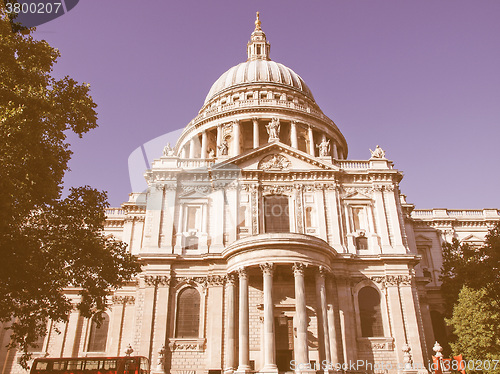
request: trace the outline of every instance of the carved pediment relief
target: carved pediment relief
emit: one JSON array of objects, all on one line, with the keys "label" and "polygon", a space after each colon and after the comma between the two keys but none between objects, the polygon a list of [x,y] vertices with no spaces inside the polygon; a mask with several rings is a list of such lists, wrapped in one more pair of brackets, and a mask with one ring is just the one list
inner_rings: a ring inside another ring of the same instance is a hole
[{"label": "carved pediment relief", "polygon": [[422,247],[432,247],[433,242],[431,238],[425,236],[418,234],[420,235],[416,235],[415,240],[417,246]]},{"label": "carved pediment relief", "polygon": [[290,168],[291,164],[289,160],[285,157],[279,154],[269,154],[260,161],[258,165],[258,169],[265,170],[273,171],[277,171],[286,170]]},{"label": "carved pediment relief", "polygon": [[235,167],[248,170],[267,170],[272,171],[289,170],[291,171],[298,170],[310,171],[315,170],[338,170],[338,167],[324,161],[280,142],[272,142],[264,145],[258,148],[253,149],[215,165],[212,169],[217,170],[226,167],[231,164]]},{"label": "carved pediment relief", "polygon": [[207,196],[212,190],[211,186],[203,185],[184,185],[186,186],[182,186],[181,191],[179,195],[179,197],[183,198],[192,199],[202,198],[206,198]]},{"label": "carved pediment relief", "polygon": [[343,198],[345,199],[343,200],[371,200],[371,197],[368,191],[363,189],[358,190],[354,188],[348,188],[350,189],[345,189],[346,194]]}]

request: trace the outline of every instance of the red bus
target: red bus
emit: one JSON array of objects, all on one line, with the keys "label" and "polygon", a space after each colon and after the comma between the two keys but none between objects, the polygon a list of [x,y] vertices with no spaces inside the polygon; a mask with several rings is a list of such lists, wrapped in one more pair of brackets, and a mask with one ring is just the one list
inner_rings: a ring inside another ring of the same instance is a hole
[{"label": "red bus", "polygon": [[35,359],[31,368],[30,374],[121,374],[150,374],[149,360],[145,357],[139,356],[127,356],[125,357],[90,357],[68,358],[39,358]]}]

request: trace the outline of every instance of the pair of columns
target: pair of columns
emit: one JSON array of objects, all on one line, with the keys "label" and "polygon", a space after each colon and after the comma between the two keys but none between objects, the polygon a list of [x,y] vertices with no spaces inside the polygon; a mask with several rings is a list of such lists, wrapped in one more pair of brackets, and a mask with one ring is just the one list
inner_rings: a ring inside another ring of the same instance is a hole
[{"label": "pair of columns", "polygon": [[[278,373],[276,361],[275,340],[274,309],[272,293],[274,264],[270,263],[260,264],[263,275],[264,313],[264,366],[261,370],[262,373]],[[306,302],[304,273],[305,265],[296,262],[293,266],[295,290],[296,313],[297,343],[295,347],[295,360],[297,364],[309,364],[309,359],[307,332],[308,320]],[[241,373],[251,372],[249,356],[249,294],[248,271],[244,268],[238,269],[239,287],[239,364],[236,372]],[[227,365],[226,371],[231,372],[235,370],[235,333],[234,314],[236,287],[235,283],[236,277],[232,274],[229,284],[228,305],[229,309],[228,322],[228,342]],[[323,292],[321,299],[322,308],[325,312],[325,322],[326,320],[326,292],[324,286],[324,278],[322,278]],[[328,327],[324,332],[328,335]]]}]

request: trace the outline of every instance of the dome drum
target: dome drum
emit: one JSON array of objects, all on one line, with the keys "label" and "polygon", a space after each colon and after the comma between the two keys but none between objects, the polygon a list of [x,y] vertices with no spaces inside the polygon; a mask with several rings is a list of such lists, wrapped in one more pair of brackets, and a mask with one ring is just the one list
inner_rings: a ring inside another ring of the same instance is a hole
[{"label": "dome drum", "polygon": [[[261,113],[255,113],[255,117],[240,119],[234,115],[232,120],[221,124],[208,123],[202,128],[197,129],[191,128],[182,141],[180,140],[178,146],[178,153],[181,158],[198,159],[208,159],[232,157],[259,147],[273,141],[278,141],[313,156],[331,157],[335,159],[344,159],[347,152],[343,138],[339,139],[338,133],[334,132],[329,128],[310,125],[296,120],[296,116],[289,115],[285,117],[256,117]],[[268,129],[274,122],[279,124],[277,138],[271,139]],[[330,145],[326,153],[321,153],[318,145],[325,141]]]}]

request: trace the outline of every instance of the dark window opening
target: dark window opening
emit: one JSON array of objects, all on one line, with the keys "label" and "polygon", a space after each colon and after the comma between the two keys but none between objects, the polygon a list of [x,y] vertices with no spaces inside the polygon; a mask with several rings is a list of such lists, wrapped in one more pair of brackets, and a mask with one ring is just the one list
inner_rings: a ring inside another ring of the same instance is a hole
[{"label": "dark window opening", "polygon": [[368,250],[368,240],[367,238],[363,236],[360,236],[355,238],[356,248],[358,250]]},{"label": "dark window opening", "polygon": [[273,233],[290,232],[289,204],[288,197],[280,195],[273,195],[264,197],[265,231],[267,233]]},{"label": "dark window opening", "polygon": [[361,289],[358,294],[358,302],[360,315],[362,335],[364,337],[377,337],[384,336],[379,293],[373,288],[368,286]]},{"label": "dark window opening", "polygon": [[186,288],[179,294],[178,299],[176,326],[176,338],[199,338],[200,307],[200,296],[198,291],[193,288]]},{"label": "dark window opening", "polygon": [[97,320],[97,316],[94,316],[92,319],[91,327],[88,346],[88,351],[93,352],[105,352],[108,332],[109,322],[109,317],[106,313],[102,313],[102,320],[99,326]]}]

